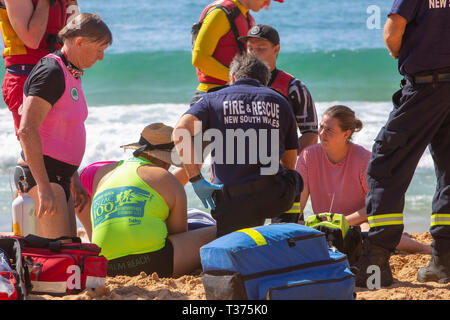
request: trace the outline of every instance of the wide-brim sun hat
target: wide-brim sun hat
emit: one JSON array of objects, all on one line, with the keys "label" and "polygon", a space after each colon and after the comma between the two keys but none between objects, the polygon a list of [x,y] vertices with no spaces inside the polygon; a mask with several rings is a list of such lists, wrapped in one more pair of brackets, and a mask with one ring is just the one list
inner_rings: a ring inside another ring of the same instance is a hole
[{"label": "wide-brim sun hat", "polygon": [[122,148],[126,149],[137,150],[132,154],[137,157],[141,154],[145,154],[170,164],[178,167],[182,167],[182,164],[176,149],[172,140],[172,136],[173,128],[162,123],[153,123],[146,126],[141,133],[139,141],[134,143],[120,146]]}]

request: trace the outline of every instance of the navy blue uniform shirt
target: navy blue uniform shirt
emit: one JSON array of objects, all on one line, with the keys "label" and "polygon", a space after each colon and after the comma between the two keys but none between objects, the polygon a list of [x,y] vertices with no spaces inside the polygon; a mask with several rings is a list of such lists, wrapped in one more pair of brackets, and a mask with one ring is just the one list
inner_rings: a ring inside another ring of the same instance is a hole
[{"label": "navy blue uniform shirt", "polygon": [[[223,148],[214,150],[213,143],[211,154],[215,183],[222,183],[226,185],[237,184],[255,180],[261,177],[261,168],[276,166],[274,174],[283,169],[279,164],[279,160],[284,154],[285,150],[298,149],[298,138],[295,119],[292,109],[286,99],[274,90],[262,85],[257,81],[252,79],[240,79],[232,85],[223,89],[203,95],[202,99],[192,106],[186,113],[194,115],[202,122],[202,134],[208,133],[215,138],[211,140],[218,146],[222,143]],[[269,158],[277,152],[277,163],[268,162]]]},{"label": "navy blue uniform shirt", "polygon": [[398,14],[407,20],[407,26],[403,37],[398,64],[400,73],[412,75],[421,72],[450,67],[450,0],[395,0],[391,10],[389,14]]}]

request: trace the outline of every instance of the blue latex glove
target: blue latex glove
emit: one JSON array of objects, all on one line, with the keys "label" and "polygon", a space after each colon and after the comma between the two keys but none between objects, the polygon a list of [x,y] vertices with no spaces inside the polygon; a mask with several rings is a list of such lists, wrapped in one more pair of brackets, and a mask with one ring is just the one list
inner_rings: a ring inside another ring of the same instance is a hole
[{"label": "blue latex glove", "polygon": [[216,190],[220,190],[223,188],[223,184],[219,185],[210,183],[203,178],[202,179],[196,182],[192,183],[193,188],[195,192],[202,202],[206,209],[207,207],[208,209],[208,204],[214,211],[215,207],[214,203],[212,199],[212,193]]}]

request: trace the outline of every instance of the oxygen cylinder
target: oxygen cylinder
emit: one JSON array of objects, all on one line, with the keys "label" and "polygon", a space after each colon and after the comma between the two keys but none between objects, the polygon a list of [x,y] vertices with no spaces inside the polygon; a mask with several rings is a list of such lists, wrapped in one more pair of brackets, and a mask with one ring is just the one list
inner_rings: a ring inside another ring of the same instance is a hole
[{"label": "oxygen cylinder", "polygon": [[14,235],[19,236],[26,236],[29,234],[36,234],[36,222],[35,205],[33,200],[25,193],[19,193],[12,203],[12,213],[13,229]]}]

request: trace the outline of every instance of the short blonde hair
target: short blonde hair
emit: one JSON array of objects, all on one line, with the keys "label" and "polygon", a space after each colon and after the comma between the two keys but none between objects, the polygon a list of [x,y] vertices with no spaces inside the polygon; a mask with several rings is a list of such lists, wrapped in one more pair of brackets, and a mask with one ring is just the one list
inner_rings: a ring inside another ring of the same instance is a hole
[{"label": "short blonde hair", "polygon": [[112,34],[109,28],[103,21],[98,14],[82,13],[71,19],[69,23],[60,31],[58,35],[62,41],[78,37],[84,37],[88,38],[94,42],[99,42],[110,45],[112,44]]}]

